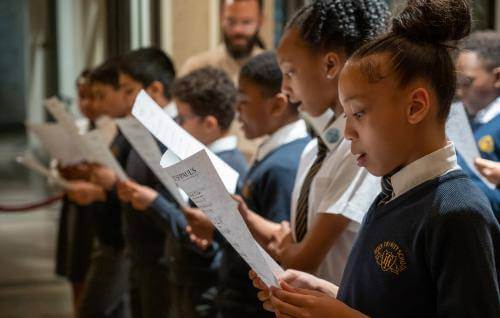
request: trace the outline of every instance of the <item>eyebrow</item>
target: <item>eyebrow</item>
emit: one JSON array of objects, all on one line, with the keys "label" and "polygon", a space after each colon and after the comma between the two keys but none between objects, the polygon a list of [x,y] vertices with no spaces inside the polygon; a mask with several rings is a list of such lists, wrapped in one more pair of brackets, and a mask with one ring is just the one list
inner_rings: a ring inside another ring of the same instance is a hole
[{"label": "eyebrow", "polygon": [[362,99],[366,98],[366,96],[362,94],[354,94],[354,95],[347,97],[344,101],[344,103],[350,101],[354,99]]}]

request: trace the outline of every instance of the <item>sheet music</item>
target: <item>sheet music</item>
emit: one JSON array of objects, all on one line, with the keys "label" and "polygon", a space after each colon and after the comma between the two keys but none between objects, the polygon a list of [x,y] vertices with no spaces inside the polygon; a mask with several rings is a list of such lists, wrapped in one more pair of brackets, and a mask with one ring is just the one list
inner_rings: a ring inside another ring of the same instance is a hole
[{"label": "sheet music", "polygon": [[469,168],[487,185],[494,190],[496,187],[478,172],[474,164],[474,159],[480,157],[480,154],[471,128],[469,123],[465,109],[462,103],[458,102],[459,103],[453,103],[451,107],[449,116],[446,125],[446,133],[448,137],[454,144],[457,150],[464,159]]},{"label": "sheet music", "polygon": [[31,155],[27,155],[25,156],[19,156],[15,159],[18,163],[39,174],[46,177],[55,183],[63,188],[67,189],[70,187],[68,182],[60,176],[55,174],[47,167],[46,167],[35,158]]},{"label": "sheet music", "polygon": [[[210,159],[224,183],[230,194],[235,192],[239,174],[233,169],[197,140],[188,133],[166,114],[146,92],[142,90],[137,96],[132,110],[132,114],[161,142],[174,154],[181,159],[185,159],[201,150],[206,150]],[[172,154],[167,154],[166,157],[171,160],[162,160],[162,166],[166,167],[172,164]]]},{"label": "sheet music", "polygon": [[81,154],[80,150],[66,132],[66,130],[58,124],[52,123],[37,124],[27,123],[26,125],[29,130],[35,134],[43,146],[49,153],[51,157],[57,159],[61,164],[63,166],[71,165],[79,163],[85,160],[85,156]]},{"label": "sheet music", "polygon": [[55,98],[50,98],[45,104],[49,112],[55,117],[58,122],[66,131],[69,137],[78,148],[88,162],[95,162],[108,167],[114,171],[120,180],[126,180],[127,178],[123,169],[111,152],[105,139],[100,130],[94,130],[82,136],[78,131],[78,128],[75,123],[75,118],[67,112],[62,103]]},{"label": "sheet music", "polygon": [[273,286],[280,287],[276,278],[284,272],[279,265],[264,251],[254,239],[240,214],[237,209],[237,204],[229,194],[208,155],[206,150],[201,150],[195,154],[166,169],[178,186],[185,191],[193,202],[204,212],[214,225],[249,265],[259,276],[267,286]]},{"label": "sheet music", "polygon": [[87,160],[91,162],[95,162],[107,167],[113,170],[116,174],[119,180],[124,180],[128,179],[123,169],[117,160],[111,152],[99,130],[94,130],[82,136],[85,146],[88,150]]},{"label": "sheet music", "polygon": [[162,184],[173,196],[179,205],[185,206],[186,202],[181,195],[178,188],[169,175],[166,170],[161,167],[159,163],[162,155],[158,146],[152,135],[147,130],[138,120],[132,117],[121,119],[116,121],[120,130],[137,152],[141,158],[152,171]]}]

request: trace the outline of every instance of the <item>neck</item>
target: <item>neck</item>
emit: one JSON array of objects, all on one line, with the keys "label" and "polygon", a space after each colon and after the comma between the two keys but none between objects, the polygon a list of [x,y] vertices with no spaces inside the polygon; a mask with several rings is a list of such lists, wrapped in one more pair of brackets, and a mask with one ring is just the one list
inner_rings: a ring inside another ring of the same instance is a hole
[{"label": "neck", "polygon": [[222,132],[217,134],[215,134],[211,136],[207,136],[207,137],[204,142],[205,145],[208,146],[214,142],[220,139],[228,136],[229,134],[227,131],[226,132]]},{"label": "neck", "polygon": [[298,115],[294,116],[288,116],[279,120],[276,120],[275,123],[276,123],[272,128],[268,130],[266,134],[270,135],[273,134],[280,129],[285,126],[292,123],[297,121],[299,119]]},{"label": "neck", "polygon": [[406,161],[405,166],[421,158],[442,148],[446,146],[447,142],[447,138],[445,132],[444,125],[438,132],[420,133],[417,138],[418,142],[413,144],[414,151],[410,153]]}]

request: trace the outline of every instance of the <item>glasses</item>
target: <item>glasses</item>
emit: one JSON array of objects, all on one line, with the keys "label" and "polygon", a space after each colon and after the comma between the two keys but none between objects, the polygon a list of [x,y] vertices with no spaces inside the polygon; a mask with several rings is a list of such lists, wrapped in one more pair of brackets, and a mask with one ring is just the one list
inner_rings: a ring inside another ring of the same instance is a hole
[{"label": "glasses", "polygon": [[174,120],[177,124],[181,126],[186,122],[191,119],[199,117],[198,115],[188,115],[184,116],[180,115],[177,115],[174,119]]}]

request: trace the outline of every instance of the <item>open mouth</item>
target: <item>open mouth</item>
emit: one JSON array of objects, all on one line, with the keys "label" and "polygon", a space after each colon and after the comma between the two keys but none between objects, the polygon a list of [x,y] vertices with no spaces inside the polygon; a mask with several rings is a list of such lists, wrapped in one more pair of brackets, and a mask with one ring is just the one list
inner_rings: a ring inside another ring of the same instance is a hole
[{"label": "open mouth", "polygon": [[360,167],[365,167],[366,165],[367,157],[366,153],[364,153],[360,155],[357,158],[357,165]]}]

